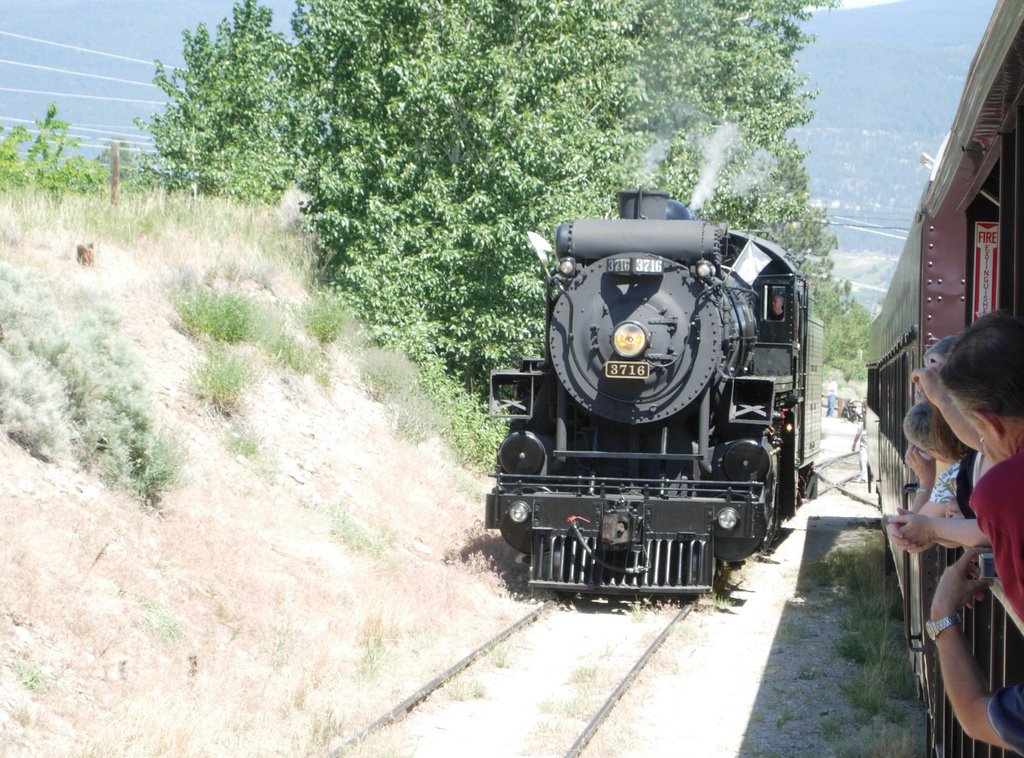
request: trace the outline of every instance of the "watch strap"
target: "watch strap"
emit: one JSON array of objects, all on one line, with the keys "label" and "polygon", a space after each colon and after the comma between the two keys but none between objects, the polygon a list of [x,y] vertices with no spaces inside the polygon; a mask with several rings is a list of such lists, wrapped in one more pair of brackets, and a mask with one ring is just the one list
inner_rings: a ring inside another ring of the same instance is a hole
[{"label": "watch strap", "polygon": [[952,626],[961,623],[963,618],[959,611],[936,620],[930,620],[926,622],[925,627],[930,639],[934,640],[938,637],[940,633]]}]

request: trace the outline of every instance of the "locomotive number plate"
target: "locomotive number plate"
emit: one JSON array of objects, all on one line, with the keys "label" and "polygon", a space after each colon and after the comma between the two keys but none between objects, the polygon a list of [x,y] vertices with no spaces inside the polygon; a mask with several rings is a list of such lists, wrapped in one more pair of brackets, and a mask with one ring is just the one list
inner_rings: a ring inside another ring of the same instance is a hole
[{"label": "locomotive number plate", "polygon": [[664,271],[664,260],[655,258],[625,257],[617,257],[607,260],[607,269],[608,273],[638,275],[662,275]]},{"label": "locomotive number plate", "polygon": [[642,361],[608,361],[604,366],[604,374],[606,378],[613,379],[647,379],[650,375],[650,364]]}]

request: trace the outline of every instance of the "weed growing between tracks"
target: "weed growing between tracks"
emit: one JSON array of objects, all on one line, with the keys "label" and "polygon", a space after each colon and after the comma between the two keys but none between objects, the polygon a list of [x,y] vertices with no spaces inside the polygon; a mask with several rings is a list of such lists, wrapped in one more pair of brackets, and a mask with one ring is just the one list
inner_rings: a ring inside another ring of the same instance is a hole
[{"label": "weed growing between tracks", "polygon": [[852,676],[838,686],[847,701],[864,720],[851,736],[847,725],[840,724],[832,715],[822,718],[821,733],[826,740],[836,742],[837,756],[886,755],[896,758],[918,755],[921,739],[911,717],[916,707],[916,693],[902,638],[901,603],[895,577],[885,575],[885,545],[880,532],[874,532],[858,546],[836,549],[811,567],[811,575],[817,582],[836,589],[836,602],[844,606],[839,626],[842,632],[835,644],[836,653],[855,666]]}]

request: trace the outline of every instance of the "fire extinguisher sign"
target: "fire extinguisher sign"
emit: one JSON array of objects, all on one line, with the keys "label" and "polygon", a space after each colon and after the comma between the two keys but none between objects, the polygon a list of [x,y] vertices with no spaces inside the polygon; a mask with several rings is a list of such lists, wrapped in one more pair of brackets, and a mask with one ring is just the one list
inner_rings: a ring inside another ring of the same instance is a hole
[{"label": "fire extinguisher sign", "polygon": [[976,222],[975,227],[974,289],[973,296],[974,319],[975,320],[995,309],[999,275],[998,262],[999,231],[997,222]]}]

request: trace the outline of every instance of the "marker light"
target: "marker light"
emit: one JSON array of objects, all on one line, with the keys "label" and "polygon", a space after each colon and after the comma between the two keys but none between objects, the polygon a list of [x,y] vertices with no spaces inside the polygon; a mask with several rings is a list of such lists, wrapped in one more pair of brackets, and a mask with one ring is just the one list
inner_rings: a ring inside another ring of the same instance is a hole
[{"label": "marker light", "polygon": [[572,275],[575,270],[575,258],[568,257],[560,259],[558,266],[558,270],[560,274],[567,277]]},{"label": "marker light", "polygon": [[523,523],[530,517],[530,507],[526,502],[519,500],[512,502],[509,508],[508,514],[511,520],[516,523]]},{"label": "marker light", "polygon": [[735,528],[739,521],[739,515],[735,508],[729,507],[725,507],[717,513],[717,521],[720,527],[726,530],[731,530]]},{"label": "marker light", "polygon": [[613,347],[618,354],[626,358],[632,358],[641,354],[647,345],[647,337],[642,327],[634,322],[627,322],[618,326],[613,333]]}]

